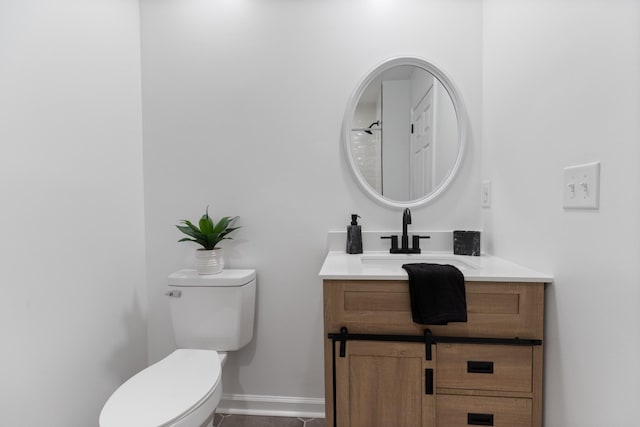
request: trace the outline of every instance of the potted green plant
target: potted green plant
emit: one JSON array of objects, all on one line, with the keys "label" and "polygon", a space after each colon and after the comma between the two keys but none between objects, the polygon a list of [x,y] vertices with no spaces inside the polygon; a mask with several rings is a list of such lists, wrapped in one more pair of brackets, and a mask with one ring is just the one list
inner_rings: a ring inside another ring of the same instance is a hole
[{"label": "potted green plant", "polygon": [[188,220],[181,220],[182,225],[176,226],[180,231],[188,236],[179,240],[178,242],[190,241],[198,244],[203,247],[196,249],[196,268],[199,274],[203,275],[220,273],[224,265],[221,248],[216,247],[220,242],[226,239],[232,239],[226,235],[241,227],[231,227],[239,217],[223,217],[216,223],[212,220],[208,214],[208,205],[205,213],[200,219],[197,226]]}]

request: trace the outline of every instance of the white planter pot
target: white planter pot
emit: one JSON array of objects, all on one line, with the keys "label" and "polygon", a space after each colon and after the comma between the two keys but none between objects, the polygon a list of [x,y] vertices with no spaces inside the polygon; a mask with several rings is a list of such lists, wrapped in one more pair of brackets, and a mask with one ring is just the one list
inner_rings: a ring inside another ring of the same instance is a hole
[{"label": "white planter pot", "polygon": [[205,275],[216,274],[222,272],[224,266],[224,262],[222,254],[222,249],[219,248],[211,250],[205,250],[199,249],[195,251],[196,261],[196,269],[199,275]]}]

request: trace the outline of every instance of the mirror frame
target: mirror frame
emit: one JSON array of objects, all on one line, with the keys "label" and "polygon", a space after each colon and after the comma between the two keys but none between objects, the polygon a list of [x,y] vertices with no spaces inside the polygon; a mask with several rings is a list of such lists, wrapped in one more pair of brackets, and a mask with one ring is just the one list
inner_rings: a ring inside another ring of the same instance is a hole
[{"label": "mirror frame", "polygon": [[[466,149],[469,124],[465,106],[459,91],[451,79],[438,67],[422,58],[405,56],[392,58],[384,61],[371,70],[360,82],[351,96],[346,109],[343,122],[343,145],[350,169],[360,188],[370,197],[377,202],[387,207],[402,208],[423,206],[431,202],[443,193],[449,186],[459,171]],[[437,78],[443,86],[451,98],[457,118],[458,137],[459,149],[454,164],[446,178],[430,193],[418,199],[406,201],[401,201],[390,199],[379,193],[368,184],[358,169],[351,148],[351,136],[353,125],[353,117],[360,98],[370,83],[383,72],[395,67],[405,65],[414,66],[426,70]]]}]

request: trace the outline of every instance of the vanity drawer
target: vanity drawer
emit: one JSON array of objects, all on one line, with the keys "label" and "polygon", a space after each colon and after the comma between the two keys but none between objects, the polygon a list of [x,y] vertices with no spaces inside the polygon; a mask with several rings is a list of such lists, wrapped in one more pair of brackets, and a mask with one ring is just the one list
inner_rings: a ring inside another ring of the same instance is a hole
[{"label": "vanity drawer", "polygon": [[437,359],[437,388],[443,388],[456,389],[519,392],[532,393],[533,350],[531,346],[486,345],[481,344],[436,344]]},{"label": "vanity drawer", "polygon": [[466,323],[451,323],[447,325],[424,325],[413,323],[411,315],[408,281],[336,280],[325,280],[325,305],[331,312],[326,314],[330,320],[329,331],[336,332],[344,325],[353,333],[423,334],[424,329],[430,329],[435,336],[449,336],[542,339],[543,331],[543,317],[544,285],[540,283],[482,282],[469,282],[465,283],[468,319]]},{"label": "vanity drawer", "polygon": [[488,397],[448,395],[437,395],[437,402],[436,425],[446,427],[466,427],[472,425],[503,427],[532,427],[532,399],[518,398]]}]

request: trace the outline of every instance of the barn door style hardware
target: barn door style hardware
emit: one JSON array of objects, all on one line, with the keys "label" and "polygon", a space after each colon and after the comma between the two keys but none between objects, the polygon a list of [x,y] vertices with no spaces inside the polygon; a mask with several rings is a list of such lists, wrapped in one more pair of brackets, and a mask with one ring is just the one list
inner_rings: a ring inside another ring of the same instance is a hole
[{"label": "barn door style hardware", "polygon": [[[332,340],[334,344],[340,342],[339,357],[345,357],[346,353],[346,346],[348,341],[369,341],[392,342],[404,342],[425,343],[425,356],[426,360],[432,360],[432,352],[431,345],[439,343],[480,344],[493,345],[507,345],[530,346],[542,345],[542,340],[532,339],[508,338],[494,338],[460,337],[433,336],[430,329],[425,329],[423,335],[405,335],[383,334],[353,334],[349,333],[347,328],[342,326],[339,333],[329,333],[328,338]],[[486,366],[485,369],[490,369]]]}]

